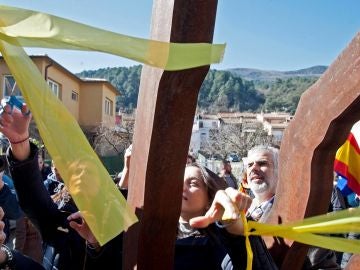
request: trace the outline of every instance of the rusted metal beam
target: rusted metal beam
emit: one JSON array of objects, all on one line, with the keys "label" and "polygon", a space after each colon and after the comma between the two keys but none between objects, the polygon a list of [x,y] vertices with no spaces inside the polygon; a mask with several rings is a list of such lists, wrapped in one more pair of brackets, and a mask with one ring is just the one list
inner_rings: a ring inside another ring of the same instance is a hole
[{"label": "rusted metal beam", "polygon": [[[345,141],[353,124],[360,119],[360,33],[358,33],[347,47],[339,56],[318,81],[302,95],[294,118],[286,130],[281,144],[279,170],[279,180],[276,199],[267,222],[273,223],[294,221],[320,214],[326,213],[329,205],[333,181],[333,165],[336,151]],[[281,249],[286,256],[282,269],[301,269],[302,261],[298,258],[305,257],[308,246],[294,243],[286,255],[286,248]],[[277,245],[272,238],[266,238],[267,246],[276,250]],[[292,244],[291,240],[287,242],[288,246]]]},{"label": "rusted metal beam", "polygon": [[[200,87],[209,69],[209,66],[174,72],[170,72],[155,68],[144,66],[142,71],[135,125],[133,150],[131,164],[128,201],[134,207],[139,218],[139,222],[130,228],[125,235],[124,246],[124,269],[172,269],[177,226],[180,213],[184,170],[191,134],[193,121]],[[212,42],[217,4],[217,0],[154,0],[151,39],[174,42]]]}]

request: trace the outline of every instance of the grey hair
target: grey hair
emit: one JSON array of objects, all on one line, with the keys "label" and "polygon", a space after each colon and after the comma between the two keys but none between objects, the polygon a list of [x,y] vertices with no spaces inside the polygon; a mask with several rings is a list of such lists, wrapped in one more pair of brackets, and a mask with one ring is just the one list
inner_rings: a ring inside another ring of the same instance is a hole
[{"label": "grey hair", "polygon": [[248,156],[249,156],[255,153],[264,152],[270,153],[272,156],[274,167],[274,171],[277,177],[278,173],[278,168],[279,160],[278,162],[279,156],[279,149],[269,145],[257,145],[249,150],[248,152]]}]

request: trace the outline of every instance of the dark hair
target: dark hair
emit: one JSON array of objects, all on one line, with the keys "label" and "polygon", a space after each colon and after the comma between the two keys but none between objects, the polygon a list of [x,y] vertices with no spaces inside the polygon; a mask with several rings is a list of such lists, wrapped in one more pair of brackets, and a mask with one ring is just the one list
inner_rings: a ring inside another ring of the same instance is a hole
[{"label": "dark hair", "polygon": [[231,164],[229,160],[223,159],[222,161],[223,165],[230,164]]},{"label": "dark hair", "polygon": [[197,163],[191,163],[186,165],[186,167],[196,167],[200,169],[202,177],[202,179],[206,186],[210,204],[213,200],[217,191],[226,189],[227,187],[226,180],[225,182],[224,178],[220,177],[216,174],[207,168]]},{"label": "dark hair", "polygon": [[190,158],[192,163],[196,162],[196,160],[194,156],[189,153],[187,156],[187,157],[189,160]]},{"label": "dark hair", "polygon": [[6,162],[2,156],[0,156],[0,172],[3,172],[6,168]]}]

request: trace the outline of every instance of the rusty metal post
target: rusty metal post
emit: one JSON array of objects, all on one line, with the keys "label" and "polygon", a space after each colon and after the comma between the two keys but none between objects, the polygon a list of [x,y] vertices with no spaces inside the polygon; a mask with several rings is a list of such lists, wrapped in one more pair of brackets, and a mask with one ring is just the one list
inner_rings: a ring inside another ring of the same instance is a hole
[{"label": "rusty metal post", "polygon": [[[347,47],[339,56],[318,81],[302,95],[294,119],[286,130],[281,146],[279,169],[279,180],[276,199],[267,222],[273,223],[295,221],[303,218],[326,213],[330,202],[330,197],[333,184],[333,165],[336,151],[345,141],[353,124],[360,119],[360,33],[358,33]],[[266,238],[267,245],[272,249],[283,249],[282,256],[286,256],[282,269],[301,269],[303,259],[309,247],[287,241],[288,246],[292,245],[287,255],[284,246],[280,247],[272,238]]]},{"label": "rusty metal post", "polygon": [[[140,221],[129,229],[125,235],[124,246],[124,269],[172,269],[177,226],[180,213],[184,168],[189,145],[199,90],[202,83],[210,67],[208,66],[181,71],[170,72],[155,68],[144,66],[142,70],[138,104],[135,125],[133,150],[131,164],[128,201],[135,209]],[[217,4],[217,0],[154,0],[151,39],[174,42],[212,42]]]}]

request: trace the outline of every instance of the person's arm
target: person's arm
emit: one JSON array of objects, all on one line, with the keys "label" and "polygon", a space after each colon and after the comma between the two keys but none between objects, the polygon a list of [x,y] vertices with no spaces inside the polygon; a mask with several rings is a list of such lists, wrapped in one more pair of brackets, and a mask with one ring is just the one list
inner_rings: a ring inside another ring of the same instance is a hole
[{"label": "person's arm", "polygon": [[128,168],[125,168],[124,166],[123,172],[122,170],[120,180],[118,184],[119,188],[123,189],[127,189],[128,188],[129,172]]},{"label": "person's arm", "polygon": [[64,227],[68,224],[66,217],[58,210],[56,205],[51,199],[43,183],[41,173],[38,164],[38,154],[37,147],[29,142],[29,128],[31,116],[28,112],[27,104],[23,104],[21,111],[15,107],[11,108],[9,105],[4,106],[3,111],[0,116],[0,131],[6,136],[10,143],[10,147],[7,151],[7,159],[10,171],[18,197],[19,203],[22,209],[31,220],[39,229],[45,241],[50,241],[55,235],[59,226]]},{"label": "person's arm", "polygon": [[119,188],[123,189],[127,189],[128,188],[129,172],[131,156],[132,149],[132,145],[130,145],[126,150],[124,156],[124,167],[122,173],[121,171],[121,176],[120,180],[118,184]]},{"label": "person's arm", "polygon": [[42,177],[38,167],[37,154],[38,156],[36,145],[31,144],[30,154],[27,160],[19,161],[15,159],[11,149],[8,149],[7,156],[10,171],[13,178],[15,188],[17,193],[20,206],[33,223],[40,231],[44,240],[49,241],[55,237],[59,226],[65,228],[68,223],[66,219],[66,215],[62,214],[58,209],[56,204],[52,200],[42,181]]}]

